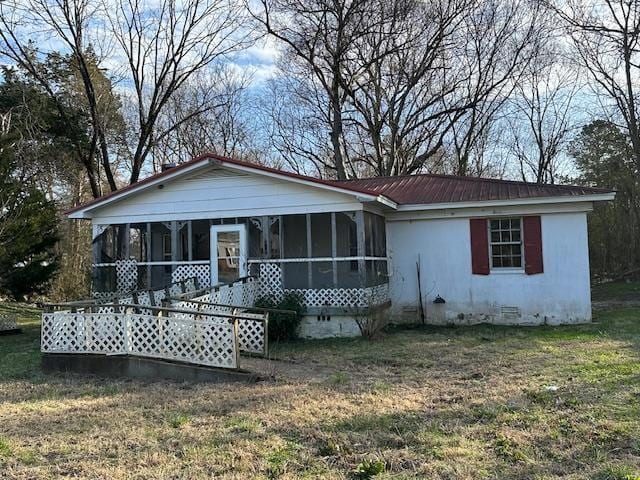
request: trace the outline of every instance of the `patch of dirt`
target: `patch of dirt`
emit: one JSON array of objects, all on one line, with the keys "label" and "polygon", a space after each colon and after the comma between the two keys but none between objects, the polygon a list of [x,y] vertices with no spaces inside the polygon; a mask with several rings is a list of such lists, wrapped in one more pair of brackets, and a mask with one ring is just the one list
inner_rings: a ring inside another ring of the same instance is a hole
[{"label": "patch of dirt", "polygon": [[318,363],[303,361],[296,361],[276,359],[269,359],[253,357],[241,357],[241,364],[242,368],[259,374],[262,379],[269,380],[284,380],[297,382],[302,381],[316,383],[325,381],[336,370]]}]

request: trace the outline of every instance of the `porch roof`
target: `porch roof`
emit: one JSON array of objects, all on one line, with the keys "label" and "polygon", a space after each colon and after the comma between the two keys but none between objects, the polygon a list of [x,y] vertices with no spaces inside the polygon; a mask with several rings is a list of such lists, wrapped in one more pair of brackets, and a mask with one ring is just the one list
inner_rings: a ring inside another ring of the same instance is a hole
[{"label": "porch roof", "polygon": [[121,199],[129,195],[165,181],[180,177],[187,173],[212,164],[245,171],[251,171],[273,177],[285,179],[334,191],[356,195],[361,201],[377,202],[383,205],[395,209],[398,204],[384,195],[356,185],[344,185],[339,182],[321,179],[226,157],[211,153],[206,153],[174,167],[150,176],[122,188],[76,206],[64,212],[66,216],[81,211],[87,211]]}]

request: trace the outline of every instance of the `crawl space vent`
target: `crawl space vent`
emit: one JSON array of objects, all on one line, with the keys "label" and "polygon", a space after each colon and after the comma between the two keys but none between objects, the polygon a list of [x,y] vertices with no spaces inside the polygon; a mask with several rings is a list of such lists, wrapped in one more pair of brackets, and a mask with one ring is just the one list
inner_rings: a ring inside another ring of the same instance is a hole
[{"label": "crawl space vent", "polygon": [[506,321],[517,320],[521,317],[521,313],[519,307],[507,306],[501,306],[501,315],[502,319]]}]

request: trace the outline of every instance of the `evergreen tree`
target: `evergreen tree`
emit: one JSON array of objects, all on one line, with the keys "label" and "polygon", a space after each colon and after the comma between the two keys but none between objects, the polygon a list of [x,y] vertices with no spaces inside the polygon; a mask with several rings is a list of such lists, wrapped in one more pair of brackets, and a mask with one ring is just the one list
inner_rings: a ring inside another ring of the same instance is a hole
[{"label": "evergreen tree", "polygon": [[0,133],[0,294],[9,295],[17,300],[45,291],[58,267],[55,245],[58,240],[56,211],[54,203],[48,200],[43,192],[39,190],[29,178],[17,174],[15,155],[13,145],[16,139],[13,135]]},{"label": "evergreen tree", "polygon": [[616,189],[616,197],[614,202],[597,202],[589,219],[589,233],[591,268],[593,274],[604,277],[616,277],[640,269],[640,177],[634,159],[630,138],[615,124],[600,119],[585,126],[572,144],[571,153],[580,172],[579,180],[586,185]]}]

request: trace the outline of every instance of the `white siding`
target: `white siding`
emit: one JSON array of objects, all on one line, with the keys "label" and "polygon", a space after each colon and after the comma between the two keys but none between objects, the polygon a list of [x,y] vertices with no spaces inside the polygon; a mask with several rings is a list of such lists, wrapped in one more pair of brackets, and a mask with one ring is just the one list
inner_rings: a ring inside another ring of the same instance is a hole
[{"label": "white siding", "polygon": [[[435,323],[455,323],[462,324],[484,322],[494,323],[549,324],[586,322],[591,321],[590,287],[586,213],[541,214],[542,230],[544,274],[528,275],[522,272],[506,273],[493,272],[489,275],[471,275],[471,262],[469,220],[465,218],[387,222],[388,240],[392,259],[390,289],[393,314],[396,320],[415,321],[418,316],[418,295],[416,263],[420,254],[422,294],[428,321]],[[509,307],[518,307],[520,317],[509,316]],[[439,305],[432,303],[437,294],[447,302]]]},{"label": "white siding", "polygon": [[93,220],[96,224],[195,219],[224,218],[233,217],[356,210],[362,210],[362,205],[354,196],[298,184],[257,174],[248,174],[213,168],[205,172],[200,172],[188,177],[169,182],[162,189],[155,185],[148,190],[97,209],[93,213]]}]

